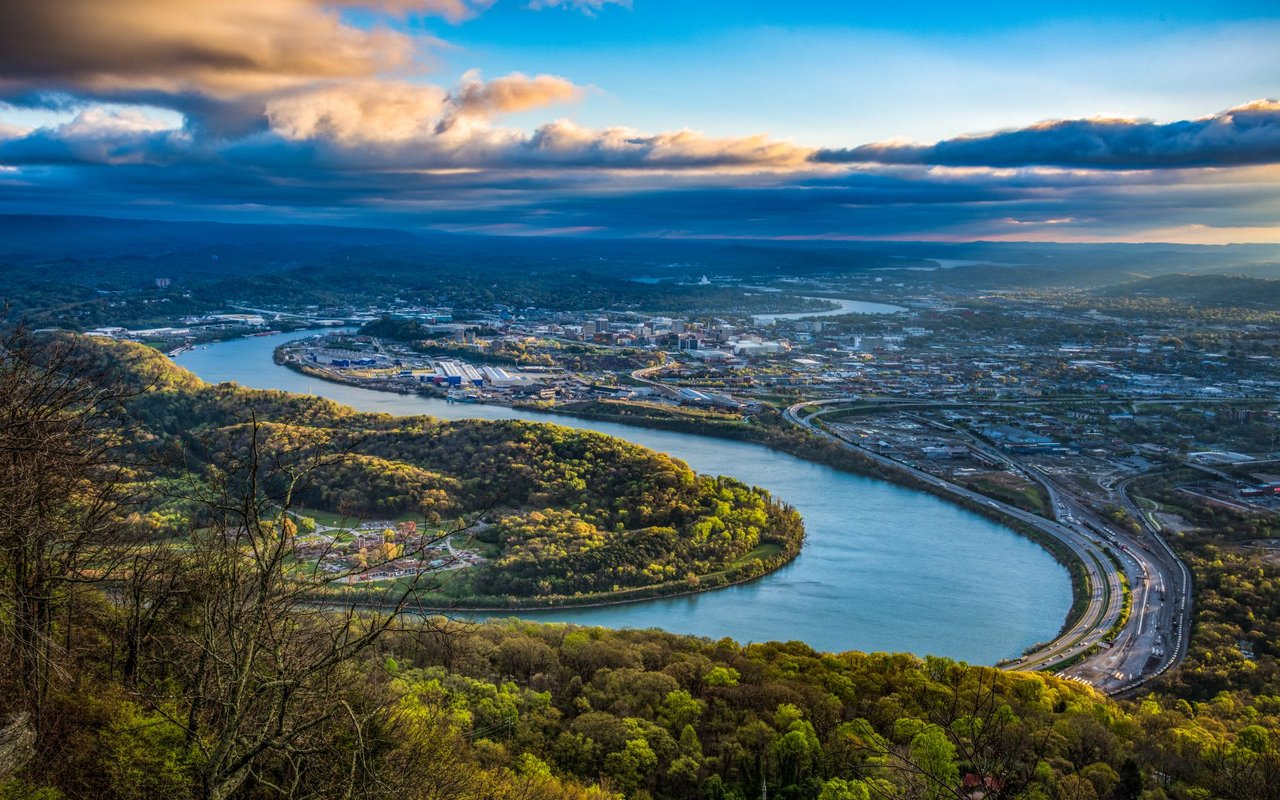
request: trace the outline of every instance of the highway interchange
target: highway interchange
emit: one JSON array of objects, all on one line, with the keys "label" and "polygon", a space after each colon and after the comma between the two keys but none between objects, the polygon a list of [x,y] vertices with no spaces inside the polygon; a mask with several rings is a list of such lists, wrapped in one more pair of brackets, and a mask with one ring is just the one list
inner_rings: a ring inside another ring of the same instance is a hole
[{"label": "highway interchange", "polygon": [[[1053,671],[1113,695],[1125,695],[1164,673],[1185,656],[1191,609],[1191,582],[1189,572],[1160,535],[1159,530],[1135,504],[1127,491],[1131,478],[1120,481],[1112,489],[1117,503],[1142,524],[1142,535],[1135,536],[1101,516],[1089,504],[1056,483],[1053,477],[1020,463],[1009,456],[970,438],[970,445],[1044,487],[1050,499],[1054,516],[1052,520],[991,498],[860,446],[819,425],[820,418],[849,400],[799,402],[785,410],[785,419],[879,464],[906,474],[946,494],[984,505],[1009,518],[1033,526],[1069,548],[1087,575],[1088,594],[1083,611],[1054,639],[1003,665],[1007,669]],[[1125,585],[1131,588],[1131,611],[1125,620]],[[806,416],[802,409],[818,407]]]}]

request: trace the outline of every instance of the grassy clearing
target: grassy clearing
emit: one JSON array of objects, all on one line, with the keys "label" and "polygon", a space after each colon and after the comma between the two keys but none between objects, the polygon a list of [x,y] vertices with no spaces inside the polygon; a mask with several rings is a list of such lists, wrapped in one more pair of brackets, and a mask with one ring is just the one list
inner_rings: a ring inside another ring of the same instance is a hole
[{"label": "grassy clearing", "polygon": [[659,416],[686,417],[698,419],[714,419],[728,421],[741,421],[740,415],[719,412],[712,410],[687,407],[675,407],[667,404],[641,401],[619,400],[606,399],[597,401],[603,405],[634,409],[643,413],[653,413]]},{"label": "grassy clearing", "polygon": [[751,551],[728,563],[723,569],[711,574],[723,574],[734,570],[754,561],[770,558],[782,552],[782,546],[775,543],[765,543],[758,546]]},{"label": "grassy clearing", "polygon": [[1043,515],[1049,515],[1049,499],[1041,486],[1002,473],[990,473],[965,481],[965,485],[976,491],[1024,510]]}]

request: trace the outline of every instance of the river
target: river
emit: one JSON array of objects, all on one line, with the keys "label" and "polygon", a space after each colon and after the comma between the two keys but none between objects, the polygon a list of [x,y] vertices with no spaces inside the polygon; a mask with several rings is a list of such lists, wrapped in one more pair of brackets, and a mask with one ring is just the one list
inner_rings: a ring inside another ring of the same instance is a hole
[{"label": "river", "polygon": [[765,325],[782,320],[793,320],[854,314],[892,314],[906,311],[905,307],[875,302],[825,297],[805,297],[801,299],[819,300],[837,303],[838,308],[821,311],[816,311],[752,315],[752,319],[756,324]]},{"label": "river", "polygon": [[440,400],[375,391],[313,379],[273,363],[272,353],[283,341],[311,334],[292,333],[233,340],[184,353],[176,361],[208,382],[235,381],[245,386],[321,395],[364,411],[402,415],[427,414],[442,418],[525,419],[598,431],[673,455],[701,472],[731,475],[747,483],[764,487],[802,513],[808,536],[802,554],[789,565],[757,581],[706,593],[613,606],[521,612],[519,617],[613,627],[653,627],[716,638],[728,636],[741,642],[799,639],[820,650],[904,651],[945,656],[988,665],[1056,635],[1072,602],[1068,572],[1039,547],[1002,526],[928,494],[829,468],[752,444],[485,405],[450,404]]}]

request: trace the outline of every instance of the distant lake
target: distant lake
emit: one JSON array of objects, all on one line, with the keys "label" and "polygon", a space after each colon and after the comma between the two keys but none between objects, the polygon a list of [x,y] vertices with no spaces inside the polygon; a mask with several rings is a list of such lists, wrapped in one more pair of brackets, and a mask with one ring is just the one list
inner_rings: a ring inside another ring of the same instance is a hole
[{"label": "distant lake", "polygon": [[876,267],[870,271],[918,271],[929,272],[954,269],[964,267],[980,265],[1001,266],[1021,266],[1017,264],[1008,262],[998,262],[987,260],[928,258],[924,260],[934,261],[938,266],[934,267],[922,266],[894,267]]},{"label": "distant lake", "polygon": [[852,314],[891,314],[903,312],[907,309],[901,306],[873,302],[823,297],[807,297],[803,299],[818,300],[837,303],[840,307],[830,310],[772,314],[758,314],[752,316],[754,323],[763,325],[782,320],[795,320],[816,317],[825,317]]},{"label": "distant lake", "polygon": [[449,404],[441,400],[373,391],[309,378],[272,362],[273,349],[282,342],[308,334],[292,333],[235,340],[184,353],[176,361],[208,382],[235,381],[249,387],[318,394],[365,411],[400,415],[427,414],[442,418],[524,419],[604,432],[680,458],[698,471],[732,476],[767,489],[802,512],[808,535],[802,554],[789,566],[751,583],[692,596],[652,600],[626,605],[519,613],[522,618],[614,627],[655,628],[716,638],[728,636],[742,642],[799,639],[821,650],[904,651],[944,655],[986,665],[1018,654],[1026,647],[1055,637],[1072,601],[1067,571],[1039,547],[1002,526],[928,494],[833,469],[752,444],[474,404]]}]

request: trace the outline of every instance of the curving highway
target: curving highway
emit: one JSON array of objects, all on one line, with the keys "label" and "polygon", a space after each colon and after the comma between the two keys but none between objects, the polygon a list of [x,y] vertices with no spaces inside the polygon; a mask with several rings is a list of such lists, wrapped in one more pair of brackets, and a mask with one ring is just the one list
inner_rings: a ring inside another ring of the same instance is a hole
[{"label": "curving highway", "polygon": [[[1052,669],[1111,694],[1128,693],[1162,674],[1185,657],[1187,623],[1191,607],[1189,571],[1127,494],[1128,480],[1116,487],[1119,499],[1144,526],[1146,536],[1134,538],[1057,485],[1050,476],[1040,473],[999,452],[973,442],[983,452],[1046,487],[1056,519],[1050,519],[1010,505],[869,450],[816,424],[818,419],[849,399],[805,401],[785,409],[786,420],[879,464],[908,475],[943,492],[990,507],[1004,515],[1035,527],[1068,547],[1086,571],[1088,597],[1085,607],[1071,626],[1050,641],[1005,666],[1009,669],[1029,670]],[[1124,621],[1125,580],[1132,589],[1132,611]],[[807,416],[800,416],[800,408],[823,406]]]},{"label": "curving highway", "polygon": [[[1186,654],[1189,640],[1193,585],[1190,572],[1184,562],[1175,554],[1161,534],[1159,527],[1135,504],[1128,489],[1134,479],[1129,477],[1118,484],[1115,491],[1122,507],[1141,524],[1146,540],[1140,545],[1160,566],[1148,583],[1148,619],[1144,625],[1140,622],[1131,641],[1132,654],[1125,662],[1130,665],[1129,672],[1135,676],[1129,684],[1118,687],[1114,693],[1127,693],[1158,677],[1181,662]],[[1149,659],[1146,663],[1137,664],[1144,655]]]}]

